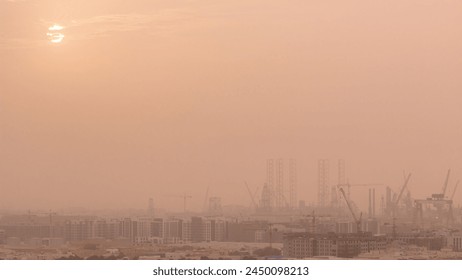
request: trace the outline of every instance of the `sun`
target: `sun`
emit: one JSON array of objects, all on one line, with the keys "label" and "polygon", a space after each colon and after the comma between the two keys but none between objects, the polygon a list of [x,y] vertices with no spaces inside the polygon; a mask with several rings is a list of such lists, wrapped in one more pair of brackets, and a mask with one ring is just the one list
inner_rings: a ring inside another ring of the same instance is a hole
[{"label": "sun", "polygon": [[51,43],[57,44],[62,42],[65,36],[64,35],[61,31],[65,28],[64,27],[58,24],[54,24],[48,28],[47,36]]},{"label": "sun", "polygon": [[64,27],[60,25],[56,24],[55,24],[47,29],[50,31],[59,31],[64,29]]}]

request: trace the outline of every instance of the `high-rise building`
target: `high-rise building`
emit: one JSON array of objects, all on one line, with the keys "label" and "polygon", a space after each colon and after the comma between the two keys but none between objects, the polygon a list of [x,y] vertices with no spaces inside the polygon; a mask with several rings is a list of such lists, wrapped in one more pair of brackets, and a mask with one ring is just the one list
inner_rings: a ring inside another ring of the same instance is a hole
[{"label": "high-rise building", "polygon": [[154,202],[153,198],[149,198],[148,202],[147,215],[150,217],[154,217]]}]

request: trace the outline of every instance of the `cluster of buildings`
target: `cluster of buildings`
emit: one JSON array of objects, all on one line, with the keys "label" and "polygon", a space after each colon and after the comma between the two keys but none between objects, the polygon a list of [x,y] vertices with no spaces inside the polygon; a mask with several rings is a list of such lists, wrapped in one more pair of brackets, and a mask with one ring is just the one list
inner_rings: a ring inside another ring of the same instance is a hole
[{"label": "cluster of buildings", "polygon": [[374,253],[378,255],[383,252],[393,243],[405,246],[411,246],[424,248],[425,250],[432,251],[449,250],[455,252],[462,252],[462,235],[458,233],[451,233],[417,232],[400,234],[393,238],[389,235],[374,235],[369,232],[363,232],[361,233],[329,233],[325,234],[303,233],[290,233],[284,235],[283,254],[285,258],[294,258],[298,259],[309,258],[336,257],[341,258],[353,258],[366,253]]},{"label": "cluster of buildings", "polygon": [[112,240],[129,245],[158,244],[182,244],[202,242],[232,242],[263,243],[268,242],[282,243],[283,232],[304,231],[300,228],[293,228],[289,225],[279,224],[274,225],[264,220],[252,220],[244,221],[233,218],[197,216],[187,217],[143,217],[121,218],[103,218],[92,216],[63,216],[11,215],[0,218],[0,243],[12,246],[26,245],[35,246],[59,246],[63,244],[91,240]]},{"label": "cluster of buildings", "polygon": [[380,237],[374,236],[370,233],[339,234],[335,233],[324,234],[302,233],[293,233],[291,234],[287,234],[284,238],[283,253],[284,257],[300,259],[304,258],[321,257],[329,257],[350,258],[358,256],[359,254],[374,251],[386,250],[387,242],[386,238],[382,236]]},{"label": "cluster of buildings", "polygon": [[224,241],[227,237],[227,228],[228,222],[222,219],[198,217],[178,218],[155,218],[147,217],[133,218],[107,219],[90,216],[65,216],[41,217],[33,215],[17,215],[3,217],[0,221],[0,244],[16,245],[21,243],[30,244],[36,244],[38,239],[47,240],[53,240],[54,244],[59,244],[58,240],[65,242],[71,242],[96,239],[115,240],[124,240],[128,243],[135,244],[148,243],[163,244],[216,241]]},{"label": "cluster of buildings", "polygon": [[381,224],[375,219],[364,219],[360,224],[331,217],[316,217],[308,215],[287,219],[281,216],[279,221],[264,216],[244,219],[219,216],[150,217],[146,216],[126,218],[104,218],[93,216],[72,216],[52,215],[42,216],[29,214],[3,216],[0,220],[0,243],[8,248],[31,247],[60,247],[67,244],[84,244],[90,241],[109,241],[129,247],[141,247],[157,245],[186,244],[208,242],[239,243],[282,244],[283,257],[300,259],[305,258],[322,258],[326,257],[353,258],[365,253],[382,252],[394,241],[435,251],[446,248],[456,252],[462,252],[462,235],[457,232],[414,232],[410,229],[394,235],[392,231],[392,225]]}]

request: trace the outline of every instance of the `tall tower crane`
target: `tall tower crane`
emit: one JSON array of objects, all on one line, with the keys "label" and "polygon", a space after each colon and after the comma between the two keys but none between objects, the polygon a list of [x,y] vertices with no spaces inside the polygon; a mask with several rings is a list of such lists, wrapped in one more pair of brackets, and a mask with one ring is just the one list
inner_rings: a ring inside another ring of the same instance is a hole
[{"label": "tall tower crane", "polygon": [[339,187],[339,190],[344,198],[351,214],[356,224],[357,233],[360,233],[361,231],[361,227],[362,211],[359,218],[359,220],[357,217],[352,207],[350,202],[345,193],[345,192],[342,187]]},{"label": "tall tower crane", "polygon": [[[453,202],[452,199],[453,199],[458,186],[459,181],[457,181],[452,194],[448,199],[445,199],[446,190],[447,190],[450,172],[450,168],[447,173],[447,174],[443,188],[442,193],[436,193],[432,194],[430,198],[425,199],[415,200],[415,206],[416,210],[415,217],[416,222],[419,218],[422,225],[423,225],[423,205],[431,205],[435,207],[439,215],[437,216],[446,215],[447,219],[447,223],[453,222],[452,206]],[[446,206],[448,208],[446,213],[443,213]]]},{"label": "tall tower crane", "polygon": [[252,204],[255,209],[259,208],[258,207],[258,204],[256,203],[255,198],[250,189],[246,181],[244,181],[246,187],[248,192],[251,199]]},{"label": "tall tower crane", "polygon": [[447,189],[449,179],[450,173],[451,170],[449,169],[447,173],[447,174],[444,186],[443,185],[442,198],[444,199],[445,194]]},{"label": "tall tower crane", "polygon": [[432,194],[431,199],[434,200],[444,200],[445,198],[446,191],[447,189],[451,170],[449,169],[447,173],[447,174],[443,188],[441,193],[436,193]]},{"label": "tall tower crane", "polygon": [[450,199],[452,202],[455,195],[459,182],[460,181],[457,181],[452,194],[450,198]]},{"label": "tall tower crane", "polygon": [[411,176],[411,172],[405,179],[405,181],[396,200],[393,204],[392,213],[392,223],[393,223],[392,227],[393,233],[393,239],[397,238],[396,237],[396,210],[399,202],[406,187],[408,183]]}]

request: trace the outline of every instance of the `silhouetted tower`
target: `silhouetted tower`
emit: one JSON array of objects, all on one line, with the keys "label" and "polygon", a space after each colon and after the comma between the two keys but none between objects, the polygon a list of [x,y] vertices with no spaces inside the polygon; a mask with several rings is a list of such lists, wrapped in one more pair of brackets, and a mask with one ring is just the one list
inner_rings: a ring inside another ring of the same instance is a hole
[{"label": "silhouetted tower", "polygon": [[325,159],[322,159],[318,160],[318,206],[322,207],[326,207],[327,205],[327,200],[329,196],[329,160]]},{"label": "silhouetted tower", "polygon": [[149,198],[148,203],[148,207],[147,212],[148,216],[153,217],[154,215],[154,203],[153,198]]},{"label": "silhouetted tower", "polygon": [[290,196],[289,194],[290,200],[290,208],[294,209],[295,208],[297,207],[297,169],[296,160],[294,159],[290,159],[289,162],[289,186]]},{"label": "silhouetted tower", "polygon": [[280,158],[276,160],[276,183],[275,204],[276,208],[282,208],[285,206],[284,191],[284,169],[283,160]]},{"label": "silhouetted tower", "polygon": [[384,216],[385,214],[385,208],[384,204],[385,205],[384,201],[384,197],[382,194],[381,199],[381,205],[380,203],[381,211],[381,216]]},{"label": "silhouetted tower", "polygon": [[372,199],[373,204],[372,209],[372,216],[375,217],[376,217],[376,200],[375,189],[374,187],[372,193],[373,201]]},{"label": "silhouetted tower", "polygon": [[274,163],[273,159],[268,159],[267,162],[267,177],[266,184],[263,191],[262,192],[262,200],[265,192],[265,200],[269,199],[268,200],[270,209],[273,206],[274,202]]},{"label": "silhouetted tower", "polygon": [[368,213],[370,218],[375,217],[375,204],[376,200],[375,195],[375,188],[370,188],[369,191],[369,204]]},{"label": "silhouetted tower", "polygon": [[386,188],[385,212],[385,215],[390,216],[392,215],[391,211],[393,207],[392,202],[392,191],[390,187],[388,185]]},{"label": "silhouetted tower", "polygon": [[341,186],[345,185],[345,163],[343,159],[339,159],[338,162],[338,179],[337,186],[332,186],[331,189],[331,206],[334,207],[339,207],[340,202],[339,200],[338,187]]},{"label": "silhouetted tower", "polygon": [[262,190],[261,195],[260,204],[260,208],[265,212],[270,212],[271,210],[271,191],[268,185],[266,184],[265,184]]}]

